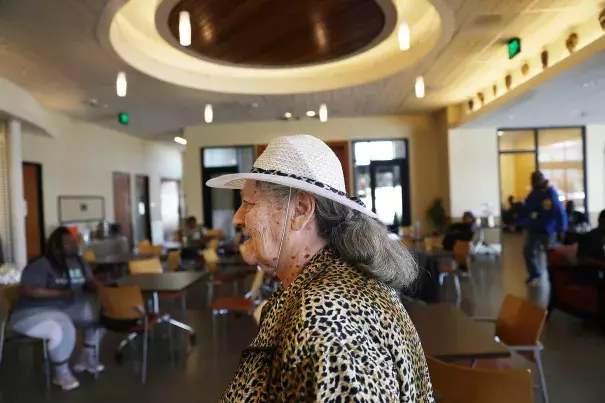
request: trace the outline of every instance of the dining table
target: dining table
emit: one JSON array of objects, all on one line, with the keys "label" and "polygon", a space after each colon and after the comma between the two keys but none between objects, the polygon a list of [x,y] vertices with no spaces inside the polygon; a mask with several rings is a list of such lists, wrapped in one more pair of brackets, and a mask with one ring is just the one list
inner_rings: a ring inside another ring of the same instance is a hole
[{"label": "dining table", "polygon": [[486,359],[509,358],[511,354],[507,347],[496,339],[494,325],[475,321],[454,305],[442,303],[419,306],[411,306],[407,310],[412,322],[416,329],[426,355],[446,362]]}]

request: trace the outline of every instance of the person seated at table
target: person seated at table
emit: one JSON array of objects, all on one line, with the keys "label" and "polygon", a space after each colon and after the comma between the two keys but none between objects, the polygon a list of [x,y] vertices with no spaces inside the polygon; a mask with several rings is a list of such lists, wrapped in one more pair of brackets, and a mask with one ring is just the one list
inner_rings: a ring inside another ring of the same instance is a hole
[{"label": "person seated at table", "polygon": [[102,371],[104,367],[98,360],[95,350],[105,330],[97,326],[99,308],[95,293],[84,293],[88,290],[96,291],[98,287],[87,264],[78,254],[78,248],[74,238],[66,227],[58,227],[49,237],[44,255],[26,266],[22,274],[20,296],[10,317],[10,325],[16,332],[35,338],[48,340],[48,352],[54,368],[54,376],[53,383],[65,390],[71,390],[79,387],[79,383],[72,373],[68,362],[76,344],[76,327],[83,328],[83,346],[79,359],[73,368],[75,372],[85,372],[94,373]]},{"label": "person seated at table", "polygon": [[566,211],[568,219],[568,229],[565,235],[565,244],[570,245],[578,242],[578,234],[582,234],[588,232],[590,229],[590,225],[588,219],[585,214],[576,210],[574,200],[569,200],[566,205]]},{"label": "person seated at table", "polygon": [[594,261],[605,262],[605,209],[599,214],[598,221],[598,227],[587,233],[579,235],[578,249],[577,256],[584,261]]},{"label": "person seated at table", "polygon": [[515,196],[511,195],[507,199],[510,207],[506,208],[502,207],[502,221],[504,225],[504,230],[511,232],[516,232],[521,229],[516,225],[518,220],[519,216],[523,209],[523,203],[515,200]]},{"label": "person seated at table", "polygon": [[202,239],[205,234],[205,228],[198,225],[197,220],[195,216],[190,216],[185,219],[184,227],[182,232],[183,240],[187,239],[187,243],[198,241],[202,240]]},{"label": "person seated at table", "polygon": [[456,241],[470,242],[473,238],[476,225],[476,219],[473,213],[469,211],[463,212],[462,222],[451,224],[446,232],[446,233],[442,242],[443,249],[453,251]]},{"label": "person seated at table", "polygon": [[130,249],[127,237],[123,234],[122,227],[120,223],[112,223],[109,227],[109,237],[114,244],[114,248],[115,254],[124,255],[130,253]]}]

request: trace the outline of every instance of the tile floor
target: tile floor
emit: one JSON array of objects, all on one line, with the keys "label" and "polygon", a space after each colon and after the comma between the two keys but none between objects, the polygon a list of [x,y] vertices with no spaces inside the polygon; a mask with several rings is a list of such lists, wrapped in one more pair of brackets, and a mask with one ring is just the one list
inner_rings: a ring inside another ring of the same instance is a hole
[{"label": "tile floor", "polygon": [[[219,349],[213,347],[211,315],[205,306],[204,288],[201,284],[190,293],[187,319],[199,332],[199,344],[188,357],[179,360],[171,365],[162,340],[155,340],[155,353],[150,363],[148,384],[140,384],[136,365],[129,360],[119,367],[113,360],[112,351],[118,340],[117,335],[108,335],[103,344],[103,357],[108,369],[96,381],[90,376],[80,376],[82,388],[71,392],[62,392],[54,388],[48,397],[45,392],[38,345],[34,347],[8,348],[0,369],[0,403],[43,402],[85,403],[132,402],[158,403],[173,402],[217,402],[223,389],[228,383],[238,363],[240,353],[255,334],[255,325],[250,317],[228,317]],[[552,403],[605,403],[605,337],[580,321],[555,311],[546,327],[542,341],[545,346],[544,363]],[[472,316],[495,316],[505,294],[510,293],[529,298],[541,304],[547,304],[548,286],[546,280],[541,288],[528,289],[524,284],[525,271],[520,252],[522,238],[514,236],[505,236],[503,256],[499,262],[487,261],[477,262],[474,267],[475,288],[464,280],[462,309]],[[453,286],[446,281],[444,295],[445,300],[454,301]],[[183,338],[175,344],[184,345]],[[227,286],[224,292],[231,292]]]}]

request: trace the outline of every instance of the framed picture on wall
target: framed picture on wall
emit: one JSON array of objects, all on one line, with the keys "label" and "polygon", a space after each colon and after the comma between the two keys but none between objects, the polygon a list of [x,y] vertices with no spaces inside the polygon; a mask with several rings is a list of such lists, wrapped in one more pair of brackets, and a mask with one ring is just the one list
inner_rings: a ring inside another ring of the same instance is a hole
[{"label": "framed picture on wall", "polygon": [[58,216],[60,224],[76,223],[96,221],[101,221],[105,219],[105,206],[104,197],[100,196],[58,196]]}]

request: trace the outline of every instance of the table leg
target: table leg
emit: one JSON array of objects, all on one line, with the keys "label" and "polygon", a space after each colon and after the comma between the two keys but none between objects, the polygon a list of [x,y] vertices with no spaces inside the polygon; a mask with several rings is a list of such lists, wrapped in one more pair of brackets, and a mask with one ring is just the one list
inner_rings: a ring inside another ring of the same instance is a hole
[{"label": "table leg", "polygon": [[155,292],[153,294],[153,313],[157,314],[158,312],[159,314],[159,299],[158,294],[159,293]]}]

